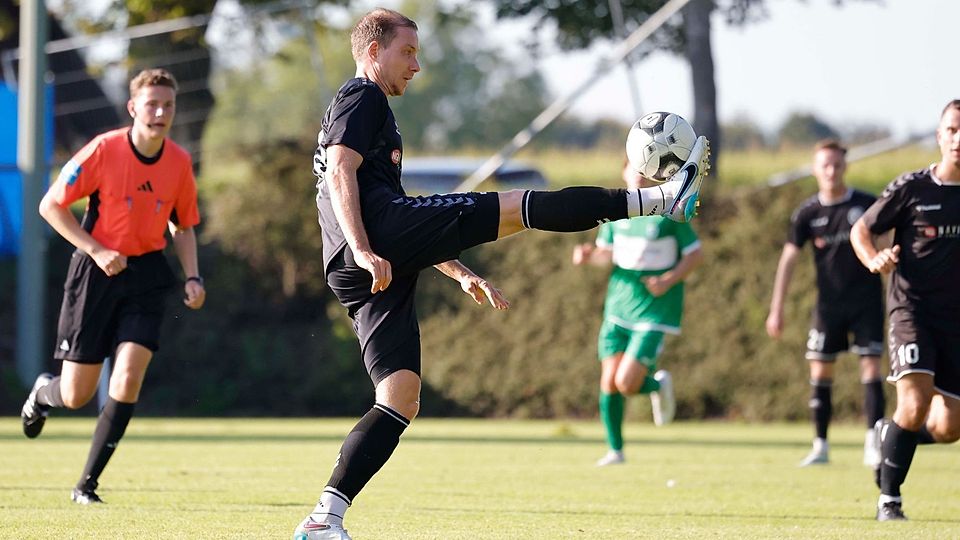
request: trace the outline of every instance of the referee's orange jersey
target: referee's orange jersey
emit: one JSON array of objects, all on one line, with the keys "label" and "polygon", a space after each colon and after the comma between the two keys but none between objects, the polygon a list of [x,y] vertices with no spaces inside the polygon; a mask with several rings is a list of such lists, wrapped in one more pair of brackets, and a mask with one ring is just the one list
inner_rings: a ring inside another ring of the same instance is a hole
[{"label": "referee's orange jersey", "polygon": [[136,152],[129,134],[130,128],[122,128],[99,135],[78,152],[62,169],[53,187],[54,200],[62,207],[67,207],[73,202],[84,197],[90,197],[82,225],[99,243],[126,256],[134,256],[163,249],[166,244],[165,231],[170,220],[182,228],[193,227],[200,222],[197,200],[196,182],[192,170],[192,161],[188,153],[169,138],[165,139],[160,154],[152,158],[146,158]]}]

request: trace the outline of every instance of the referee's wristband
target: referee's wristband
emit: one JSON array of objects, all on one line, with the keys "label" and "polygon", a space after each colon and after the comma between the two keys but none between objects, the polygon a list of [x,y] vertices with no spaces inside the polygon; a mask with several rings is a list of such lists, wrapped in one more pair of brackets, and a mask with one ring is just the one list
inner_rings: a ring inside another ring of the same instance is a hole
[{"label": "referee's wristband", "polygon": [[202,287],[204,284],[204,280],[202,277],[198,276],[192,276],[186,278],[185,282],[195,281],[199,283]]}]

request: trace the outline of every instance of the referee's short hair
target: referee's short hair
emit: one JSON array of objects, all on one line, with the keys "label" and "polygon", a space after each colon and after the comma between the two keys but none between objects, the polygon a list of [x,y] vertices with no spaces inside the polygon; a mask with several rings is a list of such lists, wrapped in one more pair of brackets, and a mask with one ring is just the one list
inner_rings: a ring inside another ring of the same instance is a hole
[{"label": "referee's short hair", "polygon": [[351,33],[351,45],[353,58],[358,62],[363,56],[364,52],[369,44],[375,41],[383,48],[389,47],[396,34],[396,29],[402,27],[412,28],[414,30],[418,30],[416,23],[399,12],[383,8],[378,8],[363,16],[358,22]]},{"label": "referee's short hair", "polygon": [[141,88],[152,86],[166,86],[171,88],[176,92],[178,89],[178,85],[176,80],[172,74],[166,70],[161,68],[153,68],[149,69],[145,69],[140,72],[130,81],[129,87],[131,99],[133,98]]},{"label": "referee's short hair", "polygon": [[821,150],[831,150],[839,152],[845,156],[848,150],[837,138],[827,138],[819,141],[815,144],[815,152],[819,152]]}]

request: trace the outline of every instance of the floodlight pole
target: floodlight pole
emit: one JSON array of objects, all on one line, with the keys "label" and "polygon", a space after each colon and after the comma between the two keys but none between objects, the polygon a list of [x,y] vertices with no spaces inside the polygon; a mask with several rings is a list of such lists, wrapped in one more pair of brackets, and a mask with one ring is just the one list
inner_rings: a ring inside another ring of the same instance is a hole
[{"label": "floodlight pole", "polygon": [[519,132],[496,154],[491,157],[456,188],[457,192],[473,191],[476,187],[489,177],[511,156],[527,144],[535,136],[570,107],[574,100],[597,81],[607,74],[610,68],[618,64],[671,17],[692,0],[670,0],[616,47],[611,58],[601,60],[590,77],[567,94],[557,99],[534,119],[528,126]]},{"label": "floodlight pole", "polygon": [[17,353],[16,364],[19,380],[28,387],[40,370],[42,357],[43,328],[43,312],[45,304],[46,246],[42,224],[37,208],[43,193],[47,171],[45,160],[45,76],[47,67],[44,47],[47,40],[47,15],[44,0],[23,0],[21,6],[20,29],[20,67],[18,81],[18,137],[17,160],[22,180],[22,227],[17,265]]}]

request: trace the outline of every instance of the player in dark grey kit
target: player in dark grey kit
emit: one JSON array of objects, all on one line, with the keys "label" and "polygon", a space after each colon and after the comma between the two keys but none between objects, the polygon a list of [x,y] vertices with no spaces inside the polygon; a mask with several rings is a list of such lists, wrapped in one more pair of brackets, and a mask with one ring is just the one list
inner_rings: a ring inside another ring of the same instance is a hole
[{"label": "player in dark grey kit", "polygon": [[[889,331],[888,342],[891,370],[888,380],[896,383],[897,405],[892,420],[881,419],[877,424],[882,456],[877,477],[881,492],[878,503],[877,521],[904,520],[900,488],[904,482],[918,444],[949,443],[960,439],[960,100],[952,100],[944,109],[936,132],[942,160],[927,168],[904,174],[889,184],[877,202],[867,210],[851,231],[851,242],[862,263],[873,273],[892,273],[888,287]],[[878,249],[873,236],[895,229],[893,247]]]},{"label": "player in dark grey kit", "polygon": [[[871,273],[861,265],[849,243],[850,227],[875,200],[874,196],[848,187],[844,182],[846,148],[833,139],[817,143],[812,170],[818,185],[818,193],[802,203],[792,215],[788,240],[784,246],[777,270],[766,330],[771,337],[779,339],[783,328],[783,307],[792,272],[801,249],[807,241],[811,241],[816,269],[818,296],[808,337],[806,358],[810,361],[811,398],[809,402],[816,434],[811,452],[800,462],[800,466],[828,463],[829,459],[827,436],[832,413],[833,366],[839,353],[849,350],[860,356],[860,376],[864,389],[864,411],[867,423],[864,447],[864,463],[874,468],[880,461],[873,429],[875,422],[883,416],[885,404],[881,380],[880,361],[883,345],[883,325],[882,284],[879,276]],[[853,346],[849,347],[848,336],[851,332],[854,336]]]},{"label": "player in dark grey kit", "polygon": [[517,191],[409,197],[400,184],[403,148],[400,132],[386,97],[401,95],[420,68],[417,58],[419,47],[416,23],[393,10],[377,9],[363,16],[351,34],[352,52],[357,65],[357,76],[343,84],[324,116],[313,167],[319,180],[317,201],[323,237],[324,262],[328,284],[348,311],[360,342],[363,360],[375,387],[375,404],[345,439],[332,474],[313,512],[303,520],[294,533],[295,540],[349,539],[342,525],[343,515],[355,496],[390,457],[406,427],[419,410],[420,378],[420,344],[414,297],[419,272],[431,265],[453,279],[478,303],[488,302],[499,310],[509,306],[501,292],[456,259],[463,250],[531,228],[563,232],[589,230],[602,222],[642,215],[663,215],[677,221],[687,221],[693,217],[709,153],[707,139],[699,137],[686,164],[667,182],[657,187],[632,190],[576,187],[554,192]]}]

